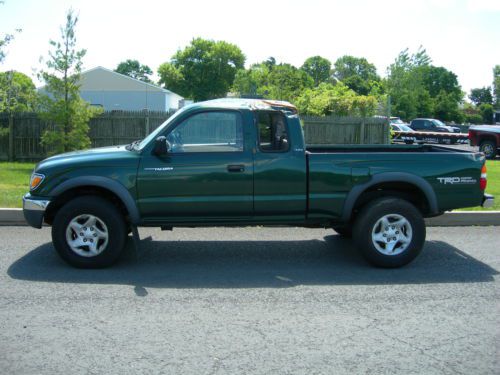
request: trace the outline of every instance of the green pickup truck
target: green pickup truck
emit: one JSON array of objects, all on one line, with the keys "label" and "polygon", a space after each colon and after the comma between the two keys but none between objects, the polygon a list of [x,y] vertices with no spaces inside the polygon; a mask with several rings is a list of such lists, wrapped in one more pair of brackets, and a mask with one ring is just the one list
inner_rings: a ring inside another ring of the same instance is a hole
[{"label": "green pickup truck", "polygon": [[295,107],[286,102],[238,99],[220,99],[194,104],[180,110],[144,139],[125,146],[108,147],[56,155],[38,163],[31,178],[30,192],[23,197],[24,216],[31,226],[41,229],[43,222],[52,226],[53,246],[64,260],[75,267],[94,268],[109,266],[117,260],[125,245],[128,234],[132,233],[135,244],[139,244],[138,226],[157,227],[168,230],[174,227],[276,225],[332,228],[341,235],[353,238],[358,248],[369,262],[380,267],[397,267],[407,264],[417,256],[424,245],[426,233],[424,217],[437,216],[448,210],[464,207],[493,205],[493,197],[485,194],[486,172],[484,155],[428,145],[305,145],[302,127]]}]

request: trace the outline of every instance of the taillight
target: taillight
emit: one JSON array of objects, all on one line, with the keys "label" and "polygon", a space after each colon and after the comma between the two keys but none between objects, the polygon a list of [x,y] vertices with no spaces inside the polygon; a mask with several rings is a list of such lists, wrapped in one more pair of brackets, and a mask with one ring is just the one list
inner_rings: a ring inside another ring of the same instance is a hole
[{"label": "taillight", "polygon": [[484,164],[481,170],[480,184],[480,188],[481,190],[485,190],[487,185],[487,169],[485,164]]}]

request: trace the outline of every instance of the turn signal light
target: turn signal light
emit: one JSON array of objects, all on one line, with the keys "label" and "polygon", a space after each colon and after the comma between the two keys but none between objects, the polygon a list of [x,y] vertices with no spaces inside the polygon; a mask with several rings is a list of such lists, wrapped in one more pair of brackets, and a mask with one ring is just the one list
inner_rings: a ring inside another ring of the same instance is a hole
[{"label": "turn signal light", "polygon": [[30,180],[30,190],[34,190],[35,189],[40,185],[43,180],[45,176],[41,174],[33,173]]},{"label": "turn signal light", "polygon": [[485,164],[484,164],[481,170],[480,184],[480,188],[481,190],[485,190],[487,185],[487,169]]}]

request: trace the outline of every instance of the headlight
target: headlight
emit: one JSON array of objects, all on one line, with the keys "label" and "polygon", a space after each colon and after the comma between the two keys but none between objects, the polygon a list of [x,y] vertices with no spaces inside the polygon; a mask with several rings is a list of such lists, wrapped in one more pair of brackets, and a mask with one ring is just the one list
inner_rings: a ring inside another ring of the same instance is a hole
[{"label": "headlight", "polygon": [[44,179],[46,177],[42,174],[34,173],[31,175],[30,184],[30,190],[33,190],[37,188],[41,183]]}]

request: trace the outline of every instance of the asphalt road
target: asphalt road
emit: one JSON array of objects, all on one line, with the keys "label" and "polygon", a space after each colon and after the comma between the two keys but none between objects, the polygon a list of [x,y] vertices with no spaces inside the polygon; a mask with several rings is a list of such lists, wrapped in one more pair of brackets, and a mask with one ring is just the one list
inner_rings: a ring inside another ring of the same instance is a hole
[{"label": "asphalt road", "polygon": [[172,232],[141,230],[141,236],[152,235],[154,241],[144,240],[138,258],[130,245],[117,267],[105,270],[77,270],[65,265],[56,255],[51,245],[49,228],[38,230],[25,227],[0,227],[0,370],[1,374],[290,374],[500,374],[500,306],[499,301],[500,227],[450,228],[430,228],[425,249],[417,261],[402,269],[390,270],[370,268],[353,249],[350,243],[329,231],[294,228],[176,229]]}]

